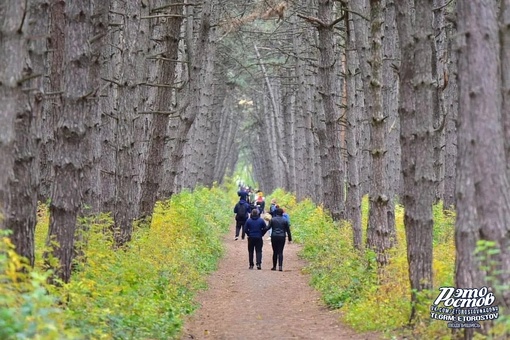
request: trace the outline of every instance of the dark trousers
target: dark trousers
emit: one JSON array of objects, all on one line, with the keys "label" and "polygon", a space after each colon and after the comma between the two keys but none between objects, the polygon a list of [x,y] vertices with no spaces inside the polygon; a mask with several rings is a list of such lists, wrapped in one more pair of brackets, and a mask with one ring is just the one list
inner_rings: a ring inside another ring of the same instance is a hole
[{"label": "dark trousers", "polygon": [[254,251],[255,249],[256,255],[256,264],[261,266],[262,258],[263,238],[253,237],[248,237],[248,249],[249,261],[249,265],[252,266],[254,265],[253,259]]},{"label": "dark trousers", "polygon": [[273,268],[276,268],[277,261],[280,267],[282,267],[283,263],[283,252],[286,240],[286,237],[277,236],[275,237],[271,237],[271,242],[273,250]]},{"label": "dark trousers", "polygon": [[241,229],[242,231],[242,239],[246,238],[245,237],[245,234],[244,225],[246,221],[245,220],[241,221],[236,220],[236,230],[235,237],[238,237]]}]

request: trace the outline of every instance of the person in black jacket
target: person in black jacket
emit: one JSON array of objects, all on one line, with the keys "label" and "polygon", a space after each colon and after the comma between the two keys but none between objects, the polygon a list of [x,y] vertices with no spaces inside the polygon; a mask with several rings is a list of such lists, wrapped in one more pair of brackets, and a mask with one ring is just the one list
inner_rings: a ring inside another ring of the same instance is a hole
[{"label": "person in black jacket", "polygon": [[268,225],[268,229],[271,229],[271,242],[273,250],[273,266],[271,270],[276,270],[277,261],[279,266],[279,271],[282,271],[283,263],[283,250],[285,245],[286,237],[287,236],[290,243],[292,239],[289,222],[283,217],[283,209],[277,208],[275,212],[276,214],[271,220]]},{"label": "person in black jacket", "polygon": [[244,199],[240,199],[238,203],[235,205],[234,210],[236,222],[235,240],[238,240],[240,230],[242,229],[242,239],[244,239],[245,235],[244,225],[248,219],[250,210],[250,206]]},{"label": "person in black jacket", "polygon": [[261,271],[262,256],[263,240],[263,236],[266,231],[266,224],[262,218],[260,217],[258,209],[253,209],[250,217],[246,222],[244,227],[246,234],[248,237],[248,245],[249,265],[249,269],[253,269],[254,265],[253,259],[254,249],[256,253],[256,261],[257,269]]}]

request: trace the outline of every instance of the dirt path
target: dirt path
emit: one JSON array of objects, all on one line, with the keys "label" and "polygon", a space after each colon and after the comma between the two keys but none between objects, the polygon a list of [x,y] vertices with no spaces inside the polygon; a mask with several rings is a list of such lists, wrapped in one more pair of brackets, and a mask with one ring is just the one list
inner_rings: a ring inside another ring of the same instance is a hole
[{"label": "dirt path", "polygon": [[340,323],[338,312],[330,311],[321,304],[319,294],[308,285],[309,276],[302,274],[301,270],[305,263],[297,255],[300,245],[287,243],[285,247],[283,272],[271,271],[272,263],[272,250],[270,241],[264,239],[262,270],[249,270],[247,244],[247,240],[234,241],[230,232],[225,238],[226,254],[219,264],[219,268],[208,280],[209,288],[198,295],[197,300],[201,306],[185,323],[182,339],[244,339],[268,340],[273,339],[315,339],[348,340],[377,339],[374,334],[360,335]]}]

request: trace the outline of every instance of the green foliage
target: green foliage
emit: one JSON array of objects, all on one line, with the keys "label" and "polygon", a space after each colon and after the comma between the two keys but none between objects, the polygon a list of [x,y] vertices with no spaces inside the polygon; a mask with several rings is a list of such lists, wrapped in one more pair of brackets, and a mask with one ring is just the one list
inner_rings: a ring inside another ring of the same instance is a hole
[{"label": "green foliage", "polygon": [[[217,267],[217,262],[223,251],[221,238],[230,226],[232,202],[224,190],[233,188],[236,184],[228,183],[221,188],[216,186],[210,189],[198,188],[193,191],[184,191],[163,202],[158,202],[150,226],[141,223],[135,224],[131,242],[124,249],[114,250],[111,228],[113,222],[109,216],[103,214],[78,221],[83,231],[79,247],[83,254],[74,264],[75,269],[70,283],[59,286],[49,286],[45,283],[49,273],[41,274],[26,268],[27,275],[19,271],[23,263],[11,248],[4,250],[7,238],[3,238],[0,261],[0,339],[171,339],[179,336],[183,316],[190,313],[196,308],[193,299],[197,290],[204,288],[206,275]],[[43,268],[43,254],[47,249],[45,243],[49,223],[48,212],[45,206],[41,205],[38,212],[38,224],[36,230],[36,268]]]},{"label": "green foliage", "polygon": [[46,282],[49,273],[42,274],[37,271],[31,271],[26,261],[17,254],[8,236],[9,232],[0,230],[0,339],[38,339],[53,340],[77,338],[77,333],[67,327],[62,318],[62,310],[56,307],[56,298],[48,294],[48,288]]},{"label": "green foliage", "polygon": [[[418,300],[416,321],[411,330],[407,330],[410,313],[410,292],[405,232],[403,221],[404,209],[398,204],[395,209],[397,238],[397,244],[390,252],[390,263],[383,269],[377,269],[375,252],[368,250],[360,253],[352,247],[352,230],[347,222],[334,223],[328,213],[308,200],[296,203],[293,196],[278,189],[271,195],[284,205],[288,204],[292,225],[293,236],[296,241],[303,244],[302,256],[310,263],[305,270],[311,274],[311,284],[321,292],[324,301],[330,308],[343,308],[343,320],[358,331],[386,331],[394,333],[399,331],[410,337],[428,339],[448,337],[450,333],[444,322],[431,322],[429,315],[430,305],[440,286],[453,286],[454,261],[455,257],[454,234],[455,214],[450,211],[444,211],[441,203],[434,207],[434,254],[433,267],[435,283],[434,290],[417,293]],[[365,196],[362,203],[362,223],[365,233],[368,219],[368,200]]]},{"label": "green foliage", "polygon": [[[480,265],[480,269],[486,273],[485,277],[488,285],[492,288],[497,299],[497,302],[501,293],[510,291],[510,282],[503,282],[500,275],[502,274],[497,256],[502,252],[495,241],[483,240],[478,240],[475,253]],[[510,337],[510,314],[500,305],[499,318],[494,321],[494,326],[491,330],[491,336],[497,339],[497,338]]]},{"label": "green foliage", "polygon": [[270,204],[271,199],[276,199],[278,205],[288,211],[295,209],[296,205],[296,197],[289,193],[287,193],[282,189],[276,189],[270,196],[266,196],[266,206],[269,202]]},{"label": "green foliage", "polygon": [[294,196],[277,189],[271,196],[277,199],[278,203],[287,208],[291,217],[293,237],[295,241],[303,244],[301,256],[307,260],[309,264],[304,270],[312,275],[311,284],[322,293],[323,299],[327,305],[336,308],[342,307],[346,302],[359,300],[360,290],[366,285],[370,285],[375,279],[375,272],[370,269],[364,256],[353,249],[352,245],[352,231],[348,224],[344,223],[339,227],[334,224],[329,214],[326,213],[322,207],[318,207],[310,200],[305,200],[296,204]]}]

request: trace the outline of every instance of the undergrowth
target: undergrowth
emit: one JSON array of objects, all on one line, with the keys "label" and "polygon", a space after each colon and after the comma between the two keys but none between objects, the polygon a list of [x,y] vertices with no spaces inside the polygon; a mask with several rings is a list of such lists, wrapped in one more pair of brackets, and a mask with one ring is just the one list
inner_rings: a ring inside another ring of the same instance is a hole
[{"label": "undergrowth", "polygon": [[114,251],[111,234],[107,231],[113,222],[107,214],[81,220],[80,224],[86,226],[86,243],[82,245],[84,255],[83,260],[75,263],[75,270],[70,282],[59,287],[47,285],[46,278],[51,273],[42,271],[42,255],[48,228],[48,213],[46,207],[41,204],[36,232],[36,269],[21,271],[24,262],[15,254],[5,234],[0,243],[0,339],[169,339],[179,337],[183,316],[195,310],[193,298],[196,291],[205,287],[206,274],[214,270],[223,251],[220,237],[226,232],[231,221],[231,204],[224,189],[216,187],[211,189],[201,188],[176,194],[170,200],[157,203],[150,226],[135,225],[132,240],[125,249]]},{"label": "undergrowth", "polygon": [[[121,251],[113,251],[111,234],[107,231],[113,222],[107,214],[81,220],[80,224],[87,230],[82,247],[85,255],[76,263],[71,282],[60,287],[50,286],[46,282],[50,272],[42,271],[42,256],[49,222],[46,206],[40,206],[36,231],[36,269],[31,270],[15,252],[6,232],[0,233],[0,339],[171,339],[179,336],[184,315],[191,313],[196,307],[193,302],[194,292],[205,287],[205,279],[208,273],[215,269],[222,252],[221,236],[227,231],[232,219],[232,207],[236,198],[225,190],[215,187],[211,189],[199,188],[192,192],[184,191],[157,205],[150,226],[136,225],[131,243]],[[297,202],[294,196],[281,190],[277,190],[265,199],[274,198],[290,214],[293,239],[304,246],[300,254],[309,263],[304,270],[311,275],[311,283],[322,295],[323,301],[331,308],[342,308],[342,320],[359,332],[381,332],[390,337],[397,335],[409,339],[451,339],[451,334],[444,321],[430,320],[430,306],[441,286],[454,286],[454,213],[443,209],[441,204],[434,206],[434,252],[433,256],[434,290],[420,293],[416,322],[409,328],[410,304],[410,291],[402,206],[395,207],[397,245],[391,250],[389,264],[378,272],[375,254],[371,250],[357,251],[352,246],[353,232],[348,222],[334,222],[327,211],[308,200]],[[479,244],[479,255],[490,265],[491,244]],[[363,231],[366,235],[368,202],[365,197],[362,206]],[[494,329],[504,332],[510,323],[508,317],[499,319]],[[507,288],[509,283],[498,283]],[[235,188],[229,188],[228,192],[234,192]]]},{"label": "undergrowth", "polygon": [[[304,270],[311,274],[311,283],[322,295],[323,300],[330,308],[342,308],[342,320],[359,332],[375,331],[396,334],[418,339],[447,339],[450,333],[444,322],[429,320],[429,309],[433,300],[432,296],[437,294],[438,290],[421,294],[417,320],[412,328],[408,328],[410,313],[410,294],[405,233],[403,221],[403,208],[397,204],[395,212],[396,217],[397,245],[391,251],[389,264],[378,273],[375,253],[369,250],[361,252],[353,248],[353,238],[351,226],[346,222],[334,222],[327,211],[308,200],[297,203],[290,194],[277,190],[270,197],[286,203],[292,223],[292,231],[294,239],[303,245],[301,256],[307,260],[308,266]],[[443,211],[442,204],[433,207],[434,221],[434,254],[433,259],[434,287],[454,286],[454,212]],[[366,231],[368,212],[368,201],[365,197],[362,206],[363,231],[366,237]]]}]

